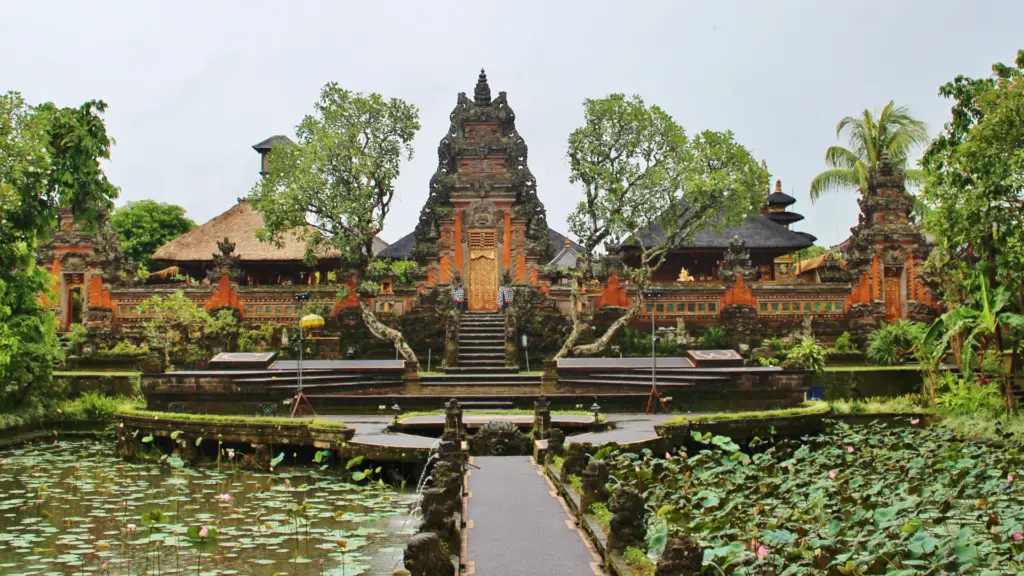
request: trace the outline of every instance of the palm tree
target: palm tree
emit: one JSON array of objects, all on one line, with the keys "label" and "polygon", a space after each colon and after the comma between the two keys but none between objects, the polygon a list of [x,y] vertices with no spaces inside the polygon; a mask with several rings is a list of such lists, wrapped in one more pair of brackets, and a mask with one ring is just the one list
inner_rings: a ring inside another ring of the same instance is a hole
[{"label": "palm tree", "polygon": [[822,193],[850,188],[866,190],[869,170],[877,164],[883,152],[887,152],[893,165],[904,169],[905,180],[908,184],[917,185],[923,181],[923,171],[918,169],[906,169],[909,155],[917,146],[923,146],[929,141],[926,124],[910,116],[909,109],[904,106],[896,106],[891,100],[877,115],[869,110],[864,110],[860,117],[847,116],[838,123],[836,131],[838,139],[845,129],[849,129],[849,148],[831,145],[826,152],[825,161],[831,167],[814,178],[810,187],[810,196],[813,201],[818,199]]}]

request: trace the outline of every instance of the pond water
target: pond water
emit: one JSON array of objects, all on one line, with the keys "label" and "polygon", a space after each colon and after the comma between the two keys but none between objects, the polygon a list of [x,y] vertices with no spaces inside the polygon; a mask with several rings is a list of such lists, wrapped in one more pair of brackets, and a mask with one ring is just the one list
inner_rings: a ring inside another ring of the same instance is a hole
[{"label": "pond water", "polygon": [[312,575],[343,576],[390,574],[401,566],[402,550],[419,523],[409,516],[417,497],[371,484],[352,484],[331,473],[307,470],[268,474],[221,468],[171,468],[155,464],[129,464],[114,456],[112,444],[83,441],[61,441],[0,451],[0,574],[53,575],[87,574]]}]

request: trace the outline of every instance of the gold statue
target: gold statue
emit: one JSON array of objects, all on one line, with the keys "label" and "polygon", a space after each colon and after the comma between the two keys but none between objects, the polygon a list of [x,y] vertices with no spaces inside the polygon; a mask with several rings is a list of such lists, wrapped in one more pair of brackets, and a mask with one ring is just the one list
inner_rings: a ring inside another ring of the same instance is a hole
[{"label": "gold statue", "polygon": [[680,272],[677,282],[691,282],[695,280],[689,273],[687,269],[683,267]]}]

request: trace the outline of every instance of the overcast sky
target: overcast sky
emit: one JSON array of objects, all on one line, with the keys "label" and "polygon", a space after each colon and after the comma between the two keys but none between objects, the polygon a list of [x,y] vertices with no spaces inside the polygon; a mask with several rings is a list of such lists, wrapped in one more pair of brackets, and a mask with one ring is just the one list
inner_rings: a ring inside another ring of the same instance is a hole
[{"label": "overcast sky", "polygon": [[812,177],[822,170],[825,147],[835,143],[835,125],[841,117],[894,101],[906,105],[936,133],[948,117],[949,104],[937,96],[937,87],[959,74],[986,75],[995,61],[1011,62],[1023,42],[1024,1],[942,0],[833,2],[829,1],[603,2],[598,1],[410,2],[72,2],[0,0],[0,90],[18,90],[30,101],[75,105],[93,97],[106,100],[108,133],[117,140],[107,174],[122,189],[119,203],[146,198],[181,204],[199,224],[225,210],[248,192],[258,175],[258,155],[250,147],[271,134],[291,134],[328,80],[353,90],[403,98],[420,108],[422,128],[414,142],[416,157],[403,165],[396,204],[382,237],[391,242],[413,229],[437,161],[436,149],[460,90],[471,95],[479,69],[485,66],[493,93],[507,91],[551,227],[565,231],[565,219],[579,195],[569,183],[565,147],[568,134],[582,122],[582,99],[617,92],[636,94],[668,111],[689,131],[731,129],[799,202],[791,209],[808,217],[793,228],[813,233],[825,246],[841,241],[856,222],[855,194],[832,195],[811,206],[807,191]]}]

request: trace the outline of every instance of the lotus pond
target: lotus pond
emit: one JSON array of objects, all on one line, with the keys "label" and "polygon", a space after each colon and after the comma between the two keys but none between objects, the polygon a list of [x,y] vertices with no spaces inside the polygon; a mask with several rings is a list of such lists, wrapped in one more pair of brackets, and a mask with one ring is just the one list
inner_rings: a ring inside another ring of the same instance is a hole
[{"label": "lotus pond", "polygon": [[408,515],[416,498],[373,483],[353,484],[327,472],[305,470],[268,474],[224,468],[176,468],[154,464],[129,464],[114,456],[112,446],[88,441],[62,441],[0,451],[0,574],[28,574],[218,574],[354,576],[364,574],[390,574],[401,566],[402,549],[419,523]]},{"label": "lotus pond", "polygon": [[614,482],[629,486],[642,495],[649,513],[647,541],[649,553],[656,555],[668,536],[692,534],[703,548],[706,573],[795,575],[812,574],[1024,574],[1024,487],[1021,483],[1024,461],[1017,447],[963,440],[942,426],[924,427],[915,419],[901,426],[833,424],[828,433],[795,441],[754,440],[749,448],[741,448],[727,438],[692,433],[695,443],[688,451],[674,454],[608,454]]}]

